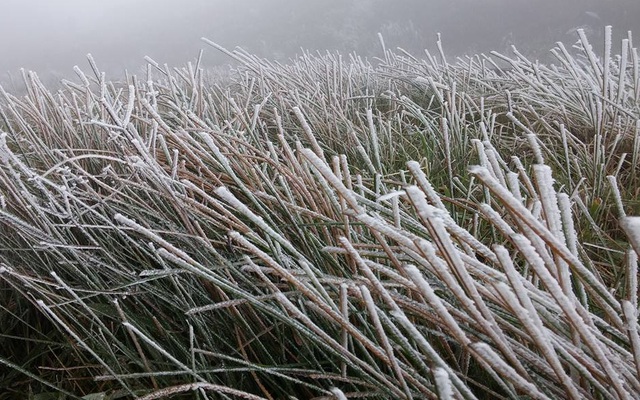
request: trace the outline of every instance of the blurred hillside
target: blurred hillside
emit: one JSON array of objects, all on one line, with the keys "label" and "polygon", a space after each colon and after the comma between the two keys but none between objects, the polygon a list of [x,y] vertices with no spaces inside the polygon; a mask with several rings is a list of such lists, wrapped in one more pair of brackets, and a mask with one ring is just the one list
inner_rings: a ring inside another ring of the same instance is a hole
[{"label": "blurred hillside", "polygon": [[[284,61],[298,54],[301,50],[355,52],[363,56],[379,56],[380,50],[377,33],[382,33],[389,48],[400,47],[418,56],[425,48],[435,52],[437,33],[441,32],[445,51],[452,56],[492,51],[507,52],[514,43],[520,51],[533,58],[548,61],[549,51],[557,41],[573,44],[576,29],[583,27],[596,47],[600,44],[604,25],[612,25],[617,39],[629,30],[640,31],[640,2],[631,0],[452,0],[400,0],[392,2],[380,0],[311,0],[307,1],[275,0],[210,1],[190,0],[178,3],[170,0],[113,1],[89,6],[81,0],[52,1],[36,0],[25,1],[7,0],[0,18],[0,34],[7,39],[0,42],[0,51],[7,56],[0,60],[1,81],[5,84],[9,78],[19,87],[19,68],[37,71],[43,80],[52,83],[64,76],[73,76],[73,65],[86,66],[86,53],[92,53],[102,69],[113,77],[127,70],[138,73],[146,55],[168,65],[182,65],[206,46],[199,38],[206,37],[230,49],[239,46],[262,57]],[[208,48],[204,59],[205,65],[218,65],[230,62],[226,56]]]}]

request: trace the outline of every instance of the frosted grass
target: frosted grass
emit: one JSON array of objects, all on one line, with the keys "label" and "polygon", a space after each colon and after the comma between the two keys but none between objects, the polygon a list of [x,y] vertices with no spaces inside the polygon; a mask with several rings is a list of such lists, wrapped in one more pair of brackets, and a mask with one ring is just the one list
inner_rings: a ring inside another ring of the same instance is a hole
[{"label": "frosted grass", "polygon": [[[181,394],[212,398],[477,398],[629,398],[640,389],[637,280],[640,229],[637,222],[638,100],[638,58],[630,37],[624,40],[621,55],[612,55],[611,30],[607,28],[604,55],[596,55],[581,31],[578,51],[556,46],[557,66],[534,64],[518,52],[445,61],[441,42],[438,55],[426,54],[425,61],[384,47],[384,58],[375,66],[357,56],[304,53],[286,66],[207,42],[239,63],[226,78],[206,77],[199,60],[174,70],[150,59],[145,78],[126,76],[123,82],[109,82],[90,57],[91,75],[75,67],[78,82],[64,81],[62,91],[51,94],[33,73],[23,73],[27,93],[22,99],[1,90],[0,179],[0,281],[2,285],[3,339],[10,343],[0,361],[12,370],[11,378],[27,376],[41,390],[78,395],[129,393],[133,397],[150,399]],[[26,342],[36,351],[24,365],[11,361]],[[512,69],[499,69],[497,62],[506,62]]]}]

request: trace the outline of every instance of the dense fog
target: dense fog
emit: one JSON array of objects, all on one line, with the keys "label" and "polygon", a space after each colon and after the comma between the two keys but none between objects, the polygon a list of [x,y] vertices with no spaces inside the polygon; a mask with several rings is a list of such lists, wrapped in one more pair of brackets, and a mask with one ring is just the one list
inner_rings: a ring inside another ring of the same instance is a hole
[{"label": "dense fog", "polygon": [[149,56],[161,63],[179,66],[196,57],[200,49],[205,49],[204,61],[209,65],[225,64],[227,58],[201,41],[200,37],[206,37],[228,48],[240,47],[268,58],[285,60],[304,49],[321,50],[355,51],[365,56],[380,55],[377,32],[383,34],[388,47],[401,47],[417,55],[424,49],[435,50],[437,32],[441,33],[446,52],[452,56],[490,51],[508,52],[512,44],[527,55],[544,60],[556,41],[571,45],[576,39],[576,28],[584,28],[596,46],[601,43],[603,26],[612,24],[617,37],[626,36],[628,30],[640,31],[640,1],[630,0],[304,0],[3,0],[0,11],[0,70],[2,81],[18,77],[20,68],[35,70],[46,80],[72,75],[74,64],[86,69],[86,53],[92,53],[101,68],[113,75],[121,75],[125,69],[136,72],[145,64],[144,55]]}]

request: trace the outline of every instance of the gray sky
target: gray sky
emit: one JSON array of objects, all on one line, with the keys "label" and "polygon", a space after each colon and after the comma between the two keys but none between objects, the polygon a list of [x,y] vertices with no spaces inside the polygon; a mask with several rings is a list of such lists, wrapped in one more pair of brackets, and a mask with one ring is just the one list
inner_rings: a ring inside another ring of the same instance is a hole
[{"label": "gray sky", "polygon": [[87,68],[86,53],[92,53],[101,68],[114,76],[126,69],[138,71],[146,54],[162,64],[181,65],[196,57],[200,48],[206,48],[205,60],[209,64],[223,63],[225,59],[213,49],[207,47],[199,38],[205,36],[229,48],[239,45],[262,56],[273,58],[288,58],[301,48],[358,51],[367,55],[376,51],[377,41],[376,32],[382,32],[391,47],[398,46],[415,51],[434,47],[436,32],[442,32],[446,48],[454,53],[495,50],[505,51],[512,42],[521,48],[547,52],[557,40],[569,42],[573,39],[567,32],[572,28],[582,26],[592,29],[596,41],[604,24],[612,24],[620,36],[636,26],[640,17],[638,0],[315,0],[0,0],[0,80],[10,73],[16,76],[20,67],[36,71],[42,76],[73,76],[73,65]]},{"label": "gray sky", "polygon": [[[0,71],[15,71],[19,68],[34,69],[41,73],[52,72],[67,74],[75,64],[86,65],[86,53],[92,53],[98,62],[108,70],[130,68],[142,65],[144,56],[158,57],[161,62],[177,63],[184,62],[196,55],[199,48],[204,47],[199,38],[215,31],[198,18],[204,12],[209,13],[212,27],[223,22],[225,15],[213,13],[216,1],[192,0],[176,1],[154,0],[2,0],[0,19],[0,52],[4,55],[0,60]],[[194,19],[197,23],[197,28],[189,23]],[[226,13],[234,11],[228,7]]]}]

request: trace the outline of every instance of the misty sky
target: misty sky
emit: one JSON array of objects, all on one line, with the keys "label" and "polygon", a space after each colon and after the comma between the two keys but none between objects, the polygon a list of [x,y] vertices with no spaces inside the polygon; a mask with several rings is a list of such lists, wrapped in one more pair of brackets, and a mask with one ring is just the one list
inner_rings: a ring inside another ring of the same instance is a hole
[{"label": "misty sky", "polygon": [[0,0],[0,80],[10,73],[15,76],[21,67],[36,71],[42,76],[73,76],[73,65],[87,68],[86,53],[92,53],[101,69],[111,74],[120,74],[125,68],[136,73],[145,63],[143,57],[147,55],[159,62],[179,66],[196,57],[201,48],[205,49],[205,60],[209,65],[223,63],[226,59],[199,40],[204,36],[229,48],[239,45],[262,56],[281,59],[293,56],[300,49],[354,51],[370,55],[378,51],[376,32],[382,32],[391,47],[399,46],[415,52],[425,48],[433,49],[437,32],[442,32],[445,48],[456,54],[488,50],[506,51],[511,43],[537,55],[547,52],[558,39],[572,45],[572,28],[586,27],[597,41],[604,25],[611,24],[619,36],[636,27],[640,18],[639,1],[629,0],[312,0]]}]

